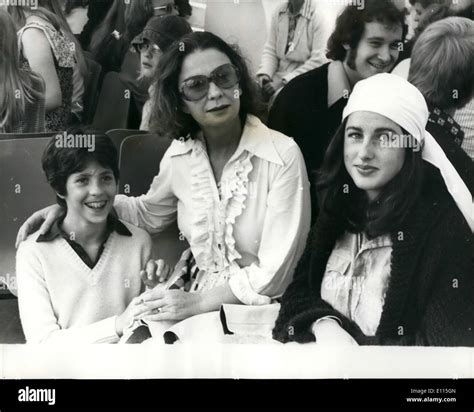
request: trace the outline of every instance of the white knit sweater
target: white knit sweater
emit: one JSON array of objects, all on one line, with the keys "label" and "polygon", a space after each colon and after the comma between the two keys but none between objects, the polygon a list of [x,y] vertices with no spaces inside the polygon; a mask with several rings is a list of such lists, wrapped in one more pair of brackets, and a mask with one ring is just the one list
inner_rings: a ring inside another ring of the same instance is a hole
[{"label": "white knit sweater", "polygon": [[115,320],[126,308],[132,299],[140,294],[142,287],[139,271],[144,267],[151,254],[152,241],[148,233],[127,223],[124,223],[131,233],[131,237],[123,236],[114,231],[109,236],[100,259],[94,268],[90,269],[63,238],[59,237],[49,242],[37,243],[38,231],[21,244],[17,252],[16,266],[19,308],[22,325],[28,343],[109,343],[117,342],[119,338],[115,329]]}]

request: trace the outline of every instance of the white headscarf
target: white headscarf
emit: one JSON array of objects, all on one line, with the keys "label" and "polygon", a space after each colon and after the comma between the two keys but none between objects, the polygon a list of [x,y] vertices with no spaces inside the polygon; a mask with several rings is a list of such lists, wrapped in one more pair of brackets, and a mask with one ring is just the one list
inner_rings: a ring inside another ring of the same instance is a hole
[{"label": "white headscarf", "polygon": [[429,115],[428,109],[424,98],[420,91],[406,80],[396,75],[384,73],[375,75],[357,83],[354,88],[343,113],[343,120],[356,111],[365,111],[377,113],[388,118],[396,123],[418,140],[422,148],[422,158],[439,169],[449,192],[474,233],[474,211],[472,195],[464,182],[439,145],[430,133],[425,130]]}]

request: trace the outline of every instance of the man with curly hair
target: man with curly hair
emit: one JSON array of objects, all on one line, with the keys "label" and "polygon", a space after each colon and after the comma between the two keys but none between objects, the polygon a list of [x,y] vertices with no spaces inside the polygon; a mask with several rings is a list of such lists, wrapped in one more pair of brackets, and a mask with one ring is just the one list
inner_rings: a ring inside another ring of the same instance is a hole
[{"label": "man with curly hair", "polygon": [[269,115],[269,127],[294,138],[302,150],[310,176],[321,164],[328,142],[341,122],[342,113],[353,86],[360,80],[382,72],[390,72],[397,61],[405,33],[404,15],[390,0],[366,0],[364,9],[347,5],[337,19],[335,29],[328,40],[326,56],[333,61],[299,76],[288,83],[277,97]]}]

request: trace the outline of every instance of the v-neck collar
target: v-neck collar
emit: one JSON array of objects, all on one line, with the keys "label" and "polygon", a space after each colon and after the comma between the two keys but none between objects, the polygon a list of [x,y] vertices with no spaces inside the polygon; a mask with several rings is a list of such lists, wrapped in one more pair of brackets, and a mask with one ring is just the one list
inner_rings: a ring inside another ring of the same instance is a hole
[{"label": "v-neck collar", "polygon": [[83,247],[83,246],[73,240],[69,236],[61,227],[62,220],[54,222],[49,231],[45,234],[38,237],[36,241],[39,243],[52,241],[61,236],[69,245],[82,261],[92,270],[98,263],[104,251],[105,245],[111,234],[115,232],[120,235],[129,237],[133,235],[128,229],[116,216],[113,211],[112,211],[107,218],[106,235],[104,240],[101,245],[95,262],[91,259]]},{"label": "v-neck collar", "polygon": [[76,260],[77,264],[81,266],[89,277],[88,281],[92,284],[96,284],[98,280],[96,274],[101,272],[101,270],[105,263],[108,259],[109,255],[109,250],[112,246],[115,241],[117,234],[114,232],[112,232],[103,245],[103,250],[98,259],[94,267],[89,267],[87,264],[65,238],[59,239],[59,240],[67,251],[72,255],[74,260]]}]

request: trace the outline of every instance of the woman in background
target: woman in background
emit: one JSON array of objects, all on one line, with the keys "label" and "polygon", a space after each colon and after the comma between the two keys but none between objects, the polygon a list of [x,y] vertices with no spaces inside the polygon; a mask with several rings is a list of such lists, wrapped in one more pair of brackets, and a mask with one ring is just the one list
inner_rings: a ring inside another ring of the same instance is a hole
[{"label": "woman in background", "polygon": [[3,56],[0,60],[0,133],[24,133],[43,132],[45,119],[45,84],[41,77],[29,70],[18,67],[20,63],[15,25],[10,15],[4,10],[0,9],[0,56]]},{"label": "woman in background", "polygon": [[47,9],[56,15],[60,24],[61,28],[68,37],[70,41],[74,42],[74,47],[76,62],[73,73],[73,86],[72,107],[71,111],[72,117],[70,123],[79,123],[82,121],[83,103],[83,96],[85,89],[84,81],[88,74],[87,63],[80,44],[73,33],[69,25],[65,14],[58,0],[39,0],[39,6]]},{"label": "woman in background", "polygon": [[20,47],[20,63],[23,68],[29,68],[42,76],[45,82],[46,131],[56,131],[66,129],[72,109],[72,98],[74,89],[73,76],[76,60],[75,43],[62,28],[60,20],[54,13],[43,7],[34,8],[27,6],[8,6],[7,10],[15,22],[18,32],[18,39]]},{"label": "woman in background", "polygon": [[140,55],[140,74],[138,79],[146,82],[149,86],[148,90],[149,94],[148,99],[145,103],[143,109],[140,130],[148,131],[150,128],[150,119],[153,107],[152,101],[154,98],[156,84],[157,68],[161,57],[173,42],[178,40],[186,34],[193,31],[185,19],[177,16],[164,16],[162,17],[155,17],[150,20],[142,33],[132,41],[132,45]]}]

